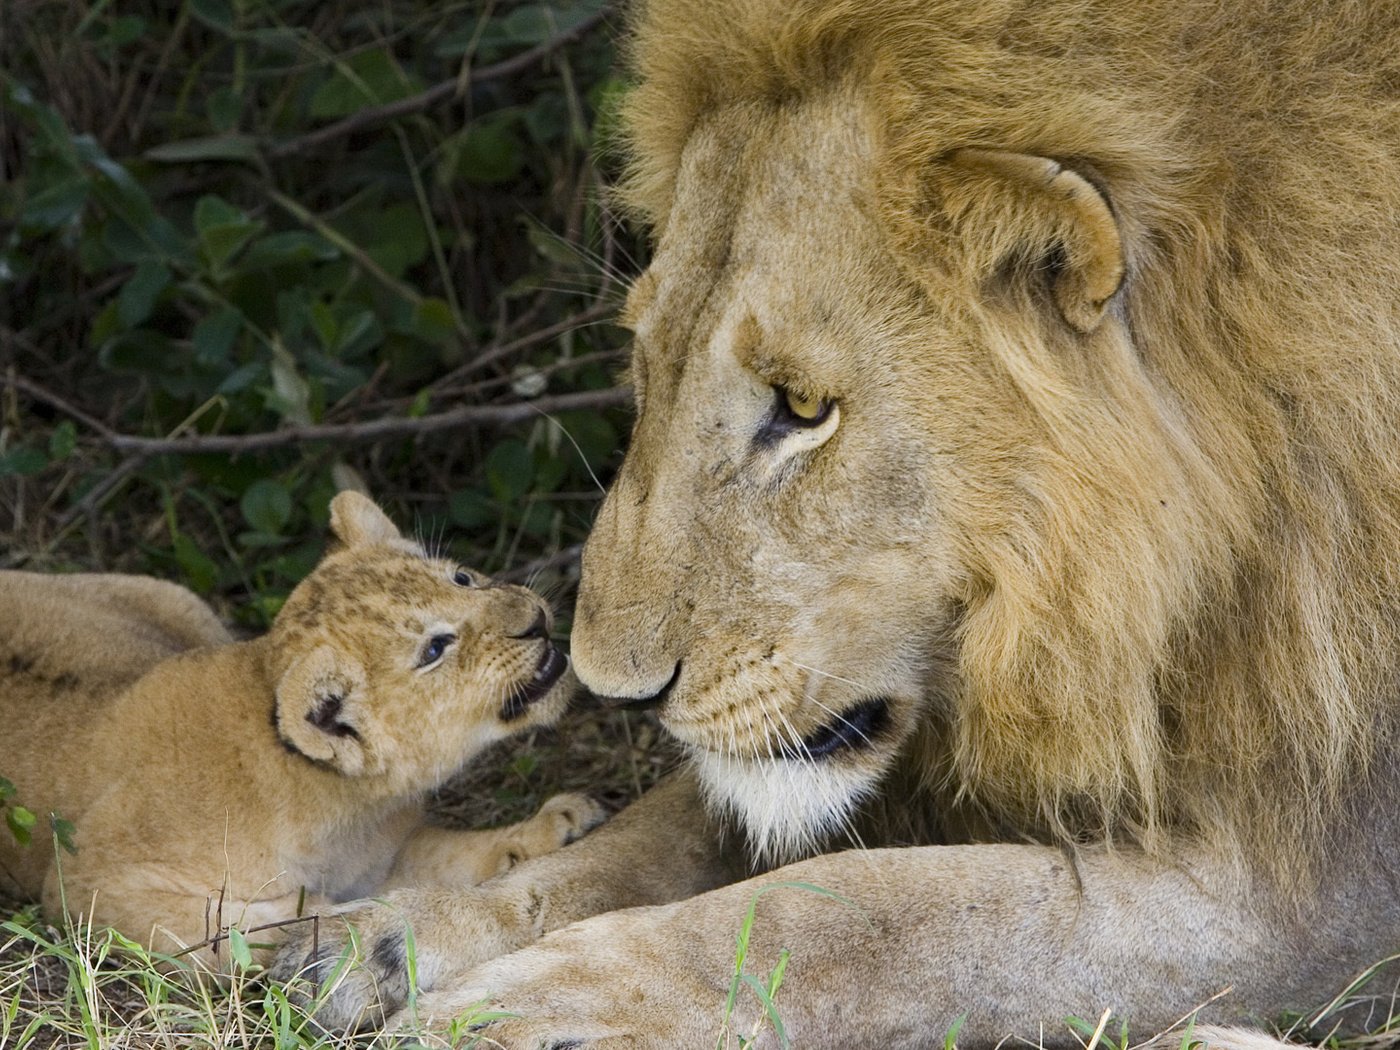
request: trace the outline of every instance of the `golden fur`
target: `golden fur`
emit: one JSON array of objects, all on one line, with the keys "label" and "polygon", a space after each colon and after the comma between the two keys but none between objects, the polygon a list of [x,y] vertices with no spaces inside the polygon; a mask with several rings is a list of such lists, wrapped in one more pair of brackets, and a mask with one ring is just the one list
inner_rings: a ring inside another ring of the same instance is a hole
[{"label": "golden fur", "polygon": [[[912,409],[930,413],[963,399],[994,418],[982,442],[960,449],[959,471],[978,483],[967,493],[947,468],[929,479],[959,517],[946,523],[959,555],[956,707],[949,720],[958,786],[1016,824],[1208,833],[1285,864],[1335,817],[1334,802],[1361,776],[1393,683],[1400,534],[1395,438],[1400,429],[1400,357],[1396,353],[1395,207],[1400,206],[1394,9],[1378,3],[1330,3],[1322,26],[1314,4],[1188,4],[668,3],[639,4],[635,59],[641,80],[626,109],[634,163],[625,196],[666,246],[685,149],[698,128],[756,123],[832,92],[853,93],[880,139],[869,162],[880,222],[906,271],[997,369],[950,374]],[[1088,338],[1044,322],[1043,312],[987,295],[988,281],[1010,262],[1044,258],[1055,235],[1034,201],[956,166],[952,155],[973,146],[1059,158],[1090,170],[1120,218],[1129,274],[1118,320]]]},{"label": "golden fur", "polygon": [[[500,1046],[693,1047],[764,1021],[755,1000],[727,998],[735,930],[761,893],[748,954],[758,973],[791,950],[778,1007],[793,1046],[929,1047],[963,1014],[960,1045],[993,1045],[1008,1035],[1063,1043],[1061,1018],[1113,1009],[1145,1037],[1202,1005],[1213,1019],[1253,1020],[1326,1002],[1354,973],[1391,952],[1400,917],[1400,762],[1393,756],[1400,608],[1400,6],[1380,0],[1171,0],[641,0],[633,7],[634,88],[625,107],[631,165],[622,196],[654,234],[655,256],[628,298],[638,416],[629,451],[585,549],[572,653],[582,683],[616,703],[651,704],[693,757],[692,772],[632,808],[610,834],[455,901],[397,900],[443,970],[489,959],[476,945],[539,943],[427,988],[418,1010],[445,1016],[486,993],[514,1016],[490,1029]],[[699,800],[738,823],[759,862],[794,861],[772,873],[681,900],[728,878],[721,848],[694,816]],[[685,857],[624,897],[605,892],[616,870],[657,855]],[[368,938],[392,936],[402,919],[365,907],[352,916]],[[501,920],[543,897],[546,916]],[[849,909],[794,884],[841,894]]]},{"label": "golden fur", "polygon": [[[305,901],[312,907],[398,885],[471,886],[530,856],[556,849],[599,820],[598,806],[582,796],[557,795],[533,819],[496,831],[457,831],[425,825],[423,799],[491,740],[556,719],[567,702],[570,677],[532,685],[546,658],[556,676],[565,666],[544,635],[548,612],[536,596],[430,557],[400,533],[368,498],[344,492],[331,504],[336,547],[292,594],[266,637],[236,643],[198,597],[174,585],[145,577],[0,574],[0,722],[7,728],[3,768],[26,806],[73,821],[76,855],[54,850],[46,828],[27,849],[0,835],[0,875],[9,891],[41,898],[50,914],[79,913],[166,952],[199,944],[233,923],[244,929],[292,919]],[[454,635],[438,662],[424,662],[424,645]],[[229,955],[215,941],[198,956],[215,967]]]}]

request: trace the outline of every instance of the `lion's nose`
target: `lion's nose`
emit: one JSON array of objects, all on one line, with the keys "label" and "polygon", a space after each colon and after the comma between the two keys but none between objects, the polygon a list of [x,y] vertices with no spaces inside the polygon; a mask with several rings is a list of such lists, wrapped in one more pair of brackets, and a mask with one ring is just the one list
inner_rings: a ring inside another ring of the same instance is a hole
[{"label": "lion's nose", "polygon": [[658,689],[633,696],[597,696],[598,701],[606,707],[642,710],[659,707],[669,695],[680,678],[681,664],[678,660],[669,678]]}]

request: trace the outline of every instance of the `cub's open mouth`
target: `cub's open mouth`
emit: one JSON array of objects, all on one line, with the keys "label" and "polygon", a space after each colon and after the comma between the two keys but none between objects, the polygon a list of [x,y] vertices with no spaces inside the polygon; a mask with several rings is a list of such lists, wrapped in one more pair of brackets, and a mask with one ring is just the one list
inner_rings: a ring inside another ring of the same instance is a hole
[{"label": "cub's open mouth", "polygon": [[501,711],[501,720],[510,721],[523,715],[530,706],[547,694],[563,675],[568,666],[568,660],[554,645],[548,645],[540,661],[529,679],[512,687]]},{"label": "cub's open mouth", "polygon": [[858,750],[870,745],[886,726],[889,719],[889,700],[884,697],[872,697],[861,701],[841,714],[837,715],[802,740],[799,746],[786,745],[783,749],[783,757],[791,759],[812,759],[826,757],[845,750]]}]

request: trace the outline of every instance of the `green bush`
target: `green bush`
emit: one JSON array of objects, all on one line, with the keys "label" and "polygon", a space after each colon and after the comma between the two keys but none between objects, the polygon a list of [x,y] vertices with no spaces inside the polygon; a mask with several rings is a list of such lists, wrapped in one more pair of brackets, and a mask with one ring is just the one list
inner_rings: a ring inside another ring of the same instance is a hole
[{"label": "green bush", "polygon": [[635,252],[607,211],[595,154],[616,93],[612,30],[598,1],[445,3],[422,0],[133,0],[117,4],[32,0],[0,6],[0,526],[12,533],[5,564],[40,567],[97,566],[175,577],[260,626],[320,553],[328,497],[339,481],[358,476],[399,520],[487,571],[551,567],[563,579],[626,433],[625,393],[612,388],[624,335],[606,323]]}]

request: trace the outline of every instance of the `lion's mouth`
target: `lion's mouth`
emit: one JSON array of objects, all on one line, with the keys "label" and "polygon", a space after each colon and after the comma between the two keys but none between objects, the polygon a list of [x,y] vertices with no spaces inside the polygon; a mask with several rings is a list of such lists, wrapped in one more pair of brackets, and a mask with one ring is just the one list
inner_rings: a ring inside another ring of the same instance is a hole
[{"label": "lion's mouth", "polygon": [[807,760],[828,757],[847,750],[858,750],[871,746],[889,723],[889,700],[884,697],[872,697],[861,701],[841,714],[837,715],[801,740],[798,746],[784,745],[783,756],[790,759]]},{"label": "lion's mouth", "polygon": [[501,710],[501,720],[510,721],[520,717],[535,703],[546,695],[563,675],[568,666],[568,658],[552,644],[546,646],[544,653],[530,678],[512,689]]}]

